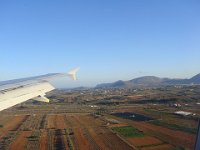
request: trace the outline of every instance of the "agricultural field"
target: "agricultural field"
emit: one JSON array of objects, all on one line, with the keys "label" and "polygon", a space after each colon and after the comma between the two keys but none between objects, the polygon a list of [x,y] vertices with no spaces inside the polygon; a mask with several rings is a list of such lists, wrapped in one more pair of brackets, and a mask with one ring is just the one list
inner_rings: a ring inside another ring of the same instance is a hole
[{"label": "agricultural field", "polygon": [[134,128],[130,126],[126,126],[122,127],[116,127],[111,129],[116,132],[125,137],[144,137],[144,133],[135,128]]},{"label": "agricultural field", "polygon": [[[137,129],[132,135],[126,137],[125,135],[127,134],[127,126],[125,126],[125,130],[124,131],[124,126],[122,126],[111,128],[113,129],[123,137],[124,137],[135,146],[140,149],[144,149],[143,148],[147,149],[148,146],[159,146],[167,144],[169,148],[166,149],[193,149],[193,147],[195,143],[195,139],[196,135],[193,133],[189,133],[184,131],[180,131],[175,129],[170,129],[159,125],[155,125],[150,122],[139,121],[135,121],[123,118],[116,117],[115,115],[107,115],[110,117],[117,119],[122,122],[126,122],[126,123],[134,128],[130,130],[134,130]],[[152,139],[162,141],[155,144],[154,142],[150,143],[148,143]],[[143,145],[140,145],[139,143],[140,139],[142,141]],[[129,130],[128,132],[129,134],[133,132]],[[146,142],[147,142],[147,144],[145,144]],[[136,136],[138,135],[139,137]]]},{"label": "agricultural field", "polygon": [[44,150],[51,149],[78,149],[83,150],[88,149],[130,149],[134,149],[115,134],[110,131],[105,125],[104,127],[105,122],[100,119],[93,116],[89,114],[68,114],[64,113],[62,114],[56,114],[42,115],[36,114],[32,115],[30,114],[27,116],[21,115],[17,116],[13,116],[10,121],[6,121],[6,119],[1,119],[2,126],[0,131],[1,131],[0,149],[9,149],[13,150],[20,149],[32,149],[30,150],[40,149]]},{"label": "agricultural field", "polygon": [[[52,100],[49,104],[34,101],[32,100],[9,109],[0,112],[0,149],[5,150],[9,149],[14,150],[18,149],[23,150],[33,150],[37,149],[44,150],[58,150],[62,149],[67,150],[98,150],[102,149],[113,150],[133,150],[190,150],[194,149],[196,135],[200,107],[197,105],[193,105],[199,100],[192,101],[186,105],[182,102],[180,108],[174,107],[171,99],[167,104],[165,99],[163,104],[161,100],[156,103],[148,102],[148,95],[152,92],[151,98],[156,98],[156,92],[161,97],[165,97],[169,96],[172,100],[174,94],[177,102],[181,102],[172,87],[172,94],[168,88],[166,93],[162,90],[155,91],[155,89],[139,90],[136,93],[135,90],[106,90],[107,96],[105,96],[105,90],[67,91],[54,91],[47,96]],[[189,116],[182,116],[173,114],[178,110],[192,111],[195,115]],[[198,98],[195,94],[190,96]],[[178,88],[177,93],[182,92]]]},{"label": "agricultural field", "polygon": [[[140,150],[147,149],[157,149],[158,147],[162,147],[165,149],[176,149],[176,147],[157,138],[146,134],[143,132],[131,126],[120,126],[122,127],[118,127],[112,128],[113,131],[118,133],[120,135],[124,137],[129,143],[135,147],[135,149],[142,149]],[[164,148],[166,145],[166,144],[169,145],[165,148]]]}]

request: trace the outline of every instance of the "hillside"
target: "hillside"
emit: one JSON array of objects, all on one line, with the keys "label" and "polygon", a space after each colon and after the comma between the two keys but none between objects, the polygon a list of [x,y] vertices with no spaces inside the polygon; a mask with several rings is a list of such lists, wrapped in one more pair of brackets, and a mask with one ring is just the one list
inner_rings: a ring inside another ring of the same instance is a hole
[{"label": "hillside", "polygon": [[154,87],[170,85],[189,84],[200,84],[200,74],[198,74],[193,77],[189,79],[177,79],[161,78],[153,76],[147,76],[136,78],[131,80],[125,81],[120,80],[112,83],[107,83],[99,84],[95,87],[98,88],[126,88],[143,87]]}]

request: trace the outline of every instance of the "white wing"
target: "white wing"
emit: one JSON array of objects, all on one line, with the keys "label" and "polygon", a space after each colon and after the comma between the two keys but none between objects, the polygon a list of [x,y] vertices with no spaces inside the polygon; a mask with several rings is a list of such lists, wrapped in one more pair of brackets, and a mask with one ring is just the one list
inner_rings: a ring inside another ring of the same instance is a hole
[{"label": "white wing", "polygon": [[66,76],[69,75],[67,76],[73,77],[74,80],[76,80],[76,74],[79,69],[80,68],[78,68],[69,72],[68,74],[64,73],[58,73],[50,74],[34,77],[20,79],[7,81],[0,82],[0,111],[1,111],[8,108],[20,103],[24,102],[30,99],[33,99],[38,101],[49,102],[49,101],[50,100],[45,97],[46,93],[55,89],[48,81],[54,78]]}]

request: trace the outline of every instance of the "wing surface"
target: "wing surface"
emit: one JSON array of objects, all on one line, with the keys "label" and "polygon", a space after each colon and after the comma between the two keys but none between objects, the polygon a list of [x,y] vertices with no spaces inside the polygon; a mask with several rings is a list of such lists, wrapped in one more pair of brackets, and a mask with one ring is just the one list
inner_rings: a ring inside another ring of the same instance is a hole
[{"label": "wing surface", "polygon": [[67,73],[56,73],[48,74],[40,76],[26,78],[13,80],[5,81],[1,81],[0,84],[0,111],[1,111],[8,108],[20,103],[24,102],[30,99],[33,99],[38,101],[49,102],[49,99],[45,97],[46,93],[51,91],[55,89],[49,82],[51,80],[55,78],[61,77],[68,76],[74,80],[77,80],[76,74],[79,69],[80,68],[77,68],[72,70]]}]

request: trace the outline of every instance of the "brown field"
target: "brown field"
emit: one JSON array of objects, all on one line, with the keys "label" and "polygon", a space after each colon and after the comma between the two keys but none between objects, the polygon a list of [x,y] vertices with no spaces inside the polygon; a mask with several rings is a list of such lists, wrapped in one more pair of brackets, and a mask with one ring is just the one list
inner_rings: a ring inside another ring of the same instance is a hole
[{"label": "brown field", "polygon": [[[129,150],[134,149],[130,145],[115,134],[106,126],[107,123],[101,118],[96,118],[89,114],[72,114],[62,113],[60,114],[49,114],[45,116],[40,114],[24,115],[14,116],[5,122],[1,130],[8,131],[0,135],[3,137],[9,136],[9,141],[7,142],[3,138],[0,142],[4,144],[4,148],[8,147],[11,149],[19,149],[21,150],[30,148],[33,149],[47,150],[50,149],[61,149],[70,150],[68,149],[85,150],[102,149],[119,150],[124,149]],[[3,121],[5,118],[0,117]],[[12,134],[13,131],[16,134]]]},{"label": "brown field", "polygon": [[89,132],[89,133],[93,139],[96,144],[102,149],[114,149],[112,150],[120,149],[124,149],[128,150],[129,149],[134,149],[131,147],[117,136],[105,127],[103,126],[104,122],[102,120],[98,119],[94,119],[93,117],[89,116],[79,116],[75,118],[81,123],[79,124],[83,125]]},{"label": "brown field", "polygon": [[48,132],[46,130],[42,130],[44,131],[41,131],[41,136],[39,142],[39,149],[42,150],[48,150]]},{"label": "brown field", "polygon": [[31,136],[31,131],[22,131],[21,133],[17,138],[12,144],[9,149],[12,150],[20,150],[25,149],[27,140],[28,137]]},{"label": "brown field", "polygon": [[[0,117],[1,123],[3,126],[0,130],[0,142],[6,144],[10,149],[14,149],[16,147],[23,150],[26,147],[34,147],[34,145],[38,145],[38,148],[42,150],[53,149],[64,149],[68,150],[71,147],[78,150],[82,150],[86,149],[90,150],[95,149],[105,149],[118,150],[124,149],[128,150],[133,148],[134,147],[138,147],[143,150],[153,149],[167,149],[172,148],[176,145],[183,146],[192,149],[194,144],[195,135],[179,131],[176,131],[158,126],[149,123],[132,121],[119,118],[117,118],[122,123],[116,124],[110,124],[107,126],[106,120],[102,117],[96,118],[89,114],[75,114],[59,113],[61,114],[35,115],[21,115],[13,116],[8,119],[5,117]],[[126,139],[123,140],[109,129],[112,127],[119,127],[127,125],[131,125],[145,132],[154,136],[149,136],[134,138],[128,138],[125,143]],[[32,133],[37,133],[34,141],[27,141],[30,140],[26,137],[33,136]],[[171,144],[162,144],[164,141]],[[2,137],[10,138],[8,141]],[[127,142],[128,142],[134,146],[132,147]],[[153,147],[149,145],[155,145]],[[111,118],[113,117],[107,115]]]},{"label": "brown field", "polygon": [[107,115],[105,116],[112,118],[117,119],[122,122],[125,122],[140,130],[161,140],[162,141],[169,143],[169,144],[181,147],[185,147],[187,149],[194,149],[196,135],[195,134],[185,133],[187,132],[178,131],[170,129],[155,125],[151,124],[147,122],[139,122],[125,119],[116,117],[115,116]]},{"label": "brown field", "polygon": [[57,115],[48,115],[48,119],[47,128],[51,129],[55,128],[56,129],[65,129],[69,127],[66,122],[66,118],[65,114],[57,114],[59,115],[55,114]]},{"label": "brown field", "polygon": [[9,131],[16,131],[18,129],[22,122],[23,122],[29,117],[26,115],[21,115],[13,117],[11,119],[4,124],[3,123],[3,128],[0,128],[0,139],[8,134]]},{"label": "brown field", "polygon": [[47,119],[48,117],[47,122],[47,127],[48,129],[51,128],[49,129],[54,128],[57,126],[55,125],[56,121],[55,123],[56,115],[48,115]]},{"label": "brown field", "polygon": [[11,120],[13,117],[14,116],[9,116],[11,115],[7,116],[9,115],[2,115],[0,118],[0,124],[2,125],[6,123],[6,122]]},{"label": "brown field", "polygon": [[146,147],[140,149],[142,150],[169,150],[173,149],[173,146],[169,144],[164,144],[162,145],[154,146],[150,147]]},{"label": "brown field", "polygon": [[[196,135],[174,130],[151,124],[147,122],[135,121],[120,118],[113,116],[108,112],[98,113],[96,111],[92,113],[85,110],[80,114],[81,109],[75,109],[75,112],[71,112],[74,108],[75,106],[69,106],[69,112],[64,112],[66,106],[62,106],[61,109],[51,110],[49,105],[50,112],[40,110],[33,111],[38,106],[34,106],[30,114],[30,109],[29,109],[13,113],[18,115],[4,114],[0,115],[0,149],[21,149],[19,150],[28,149],[32,150],[36,149],[45,150],[51,149],[80,150],[97,150],[101,149],[110,150],[130,150],[134,149],[149,150],[163,150],[172,149],[177,146],[186,148],[187,149],[193,149]],[[112,131],[111,128],[116,127],[121,127],[124,126],[132,126],[137,129],[144,132],[144,137],[125,138],[119,134]],[[135,108],[138,113],[141,108]],[[113,110],[120,112],[119,108]],[[122,106],[128,109],[130,107]],[[116,122],[112,120],[117,120]]]},{"label": "brown field", "polygon": [[194,144],[195,140],[195,136],[194,134],[184,133],[186,132],[177,131],[173,130],[158,126],[149,123],[141,122],[143,123],[134,122],[133,124],[138,128],[144,131],[152,133],[152,132],[155,133],[164,140],[166,140],[175,145],[183,146],[188,148],[193,149]]},{"label": "brown field", "polygon": [[85,137],[83,132],[81,128],[76,128],[72,131],[74,131],[74,134],[76,141],[75,143],[78,145],[78,149],[83,150],[92,150],[92,147],[91,147],[89,142]]},{"label": "brown field", "polygon": [[64,114],[60,114],[62,115],[56,115],[54,122],[55,122],[54,125],[55,123],[55,128],[58,129],[64,129],[68,128],[68,127],[65,120],[66,118]]},{"label": "brown field", "polygon": [[132,138],[128,138],[128,141],[132,144],[137,147],[151,145],[158,145],[163,143],[163,142],[156,138],[148,136],[144,136],[146,137],[138,137]]}]

